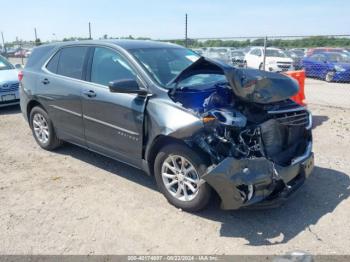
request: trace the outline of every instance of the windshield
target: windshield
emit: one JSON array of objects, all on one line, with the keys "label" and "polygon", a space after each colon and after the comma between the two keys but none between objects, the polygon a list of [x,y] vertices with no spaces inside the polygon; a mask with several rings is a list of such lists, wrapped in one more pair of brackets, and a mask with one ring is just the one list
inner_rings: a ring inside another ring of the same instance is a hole
[{"label": "windshield", "polygon": [[244,52],[240,51],[233,51],[231,52],[232,56],[245,56]]},{"label": "windshield", "polygon": [[332,62],[333,62],[350,63],[350,56],[344,53],[329,53],[327,56],[328,60]]},{"label": "windshield", "polygon": [[300,57],[302,57],[306,54],[301,50],[295,50],[291,51],[291,52]]},{"label": "windshield", "polygon": [[269,57],[287,57],[287,56],[282,50],[274,49],[267,49],[266,52],[266,56]]},{"label": "windshield", "polygon": [[7,70],[14,69],[14,68],[11,63],[8,62],[4,57],[0,56],[0,70]]},{"label": "windshield", "polygon": [[179,74],[185,69],[201,57],[194,52],[188,49],[182,48],[141,48],[139,49],[130,49],[129,51],[145,68],[152,77],[155,80],[164,87]]}]

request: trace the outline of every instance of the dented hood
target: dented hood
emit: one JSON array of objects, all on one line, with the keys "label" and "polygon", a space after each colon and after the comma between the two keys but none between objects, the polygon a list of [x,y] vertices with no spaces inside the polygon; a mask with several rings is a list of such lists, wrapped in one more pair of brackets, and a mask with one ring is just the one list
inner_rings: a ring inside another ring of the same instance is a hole
[{"label": "dented hood", "polygon": [[193,75],[201,73],[211,73],[224,74],[235,95],[248,102],[260,103],[265,104],[284,100],[291,97],[297,93],[299,89],[297,82],[293,79],[287,76],[282,74],[252,69],[244,69],[236,68],[220,62],[202,57],[195,62],[180,73],[171,83],[175,83]]}]

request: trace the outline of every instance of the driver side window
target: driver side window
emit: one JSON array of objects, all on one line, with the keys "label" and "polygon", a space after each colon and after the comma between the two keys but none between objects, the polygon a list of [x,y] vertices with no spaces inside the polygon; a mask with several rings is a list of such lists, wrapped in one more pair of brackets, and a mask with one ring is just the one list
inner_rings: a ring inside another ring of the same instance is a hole
[{"label": "driver side window", "polygon": [[94,52],[91,70],[91,82],[107,86],[109,82],[117,80],[128,79],[136,79],[136,74],[130,65],[128,61],[116,52],[110,49],[101,47],[96,47]]}]

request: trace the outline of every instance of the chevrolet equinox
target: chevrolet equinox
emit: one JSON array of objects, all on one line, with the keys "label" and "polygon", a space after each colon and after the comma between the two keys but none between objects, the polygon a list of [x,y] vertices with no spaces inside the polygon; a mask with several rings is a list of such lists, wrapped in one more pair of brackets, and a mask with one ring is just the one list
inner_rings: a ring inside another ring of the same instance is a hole
[{"label": "chevrolet equinox", "polygon": [[149,41],[125,40],[105,41],[82,41],[50,44],[35,48],[21,74],[20,93],[21,110],[31,129],[36,142],[45,150],[55,150],[64,140],[136,167],[155,177],[159,189],[170,203],[186,211],[196,211],[205,207],[214,191],[219,195],[222,209],[235,209],[251,205],[264,206],[277,206],[299,188],[310,174],[313,168],[312,137],[311,133],[312,119],[310,111],[289,99],[298,91],[298,84],[286,75],[250,69],[239,69],[220,62],[202,57],[190,50],[173,44]]}]

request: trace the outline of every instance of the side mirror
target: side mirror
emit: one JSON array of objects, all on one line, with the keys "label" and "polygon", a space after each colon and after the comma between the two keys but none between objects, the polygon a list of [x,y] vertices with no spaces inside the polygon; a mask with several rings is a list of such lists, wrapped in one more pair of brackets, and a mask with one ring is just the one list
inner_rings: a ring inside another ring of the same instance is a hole
[{"label": "side mirror", "polygon": [[20,64],[15,64],[14,67],[19,70],[23,69],[23,66]]},{"label": "side mirror", "polygon": [[110,92],[117,93],[126,93],[133,94],[131,93],[137,94],[141,96],[147,95],[147,90],[143,89],[140,89],[140,87],[138,83],[135,79],[121,79],[123,80],[118,80],[109,82],[109,88]]}]

